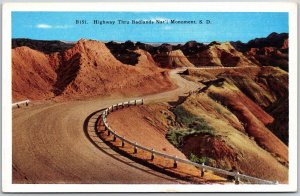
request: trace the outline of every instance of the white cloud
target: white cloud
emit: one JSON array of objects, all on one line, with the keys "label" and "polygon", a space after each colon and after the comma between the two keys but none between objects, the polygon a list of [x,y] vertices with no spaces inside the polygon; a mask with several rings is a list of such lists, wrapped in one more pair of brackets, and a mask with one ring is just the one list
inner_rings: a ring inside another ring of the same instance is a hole
[{"label": "white cloud", "polygon": [[44,24],[38,24],[34,27],[41,29],[63,29],[72,28],[72,26],[70,25],[56,25],[52,26],[54,25]]},{"label": "white cloud", "polygon": [[38,24],[34,27],[42,29],[48,29],[52,28],[52,26],[47,24]]}]

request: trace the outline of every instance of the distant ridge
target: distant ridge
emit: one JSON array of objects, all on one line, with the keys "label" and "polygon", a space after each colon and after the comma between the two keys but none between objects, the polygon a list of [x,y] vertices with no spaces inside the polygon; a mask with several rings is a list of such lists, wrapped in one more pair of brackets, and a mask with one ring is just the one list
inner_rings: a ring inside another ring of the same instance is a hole
[{"label": "distant ridge", "polygon": [[12,49],[23,46],[26,46],[34,50],[37,50],[42,52],[46,54],[49,54],[55,52],[60,52],[64,51],[73,47],[76,43],[72,42],[61,41],[57,40],[49,41],[39,40],[35,40],[23,38],[19,38],[15,39],[12,39]]}]

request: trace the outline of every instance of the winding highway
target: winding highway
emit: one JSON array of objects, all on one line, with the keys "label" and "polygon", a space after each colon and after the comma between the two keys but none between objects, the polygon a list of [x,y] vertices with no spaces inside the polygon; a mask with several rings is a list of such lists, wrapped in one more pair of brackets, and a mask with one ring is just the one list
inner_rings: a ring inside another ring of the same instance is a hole
[{"label": "winding highway", "polygon": [[[59,103],[48,103],[32,105],[28,107],[24,107],[13,110],[13,183],[73,183],[98,183],[100,184],[113,183],[186,183],[185,182],[163,174],[135,162],[117,153],[100,140],[94,132],[94,125],[100,109],[108,106],[114,103],[124,101],[124,98],[112,99],[95,98],[90,100],[82,101],[71,101]],[[177,84],[178,88],[167,92],[138,97],[146,99],[146,103],[166,101],[176,101],[179,96],[191,91],[196,90],[198,87],[195,83],[188,81],[177,74],[181,71],[185,69],[178,69],[170,71],[170,78]],[[128,97],[127,99],[134,99],[137,97]]]}]

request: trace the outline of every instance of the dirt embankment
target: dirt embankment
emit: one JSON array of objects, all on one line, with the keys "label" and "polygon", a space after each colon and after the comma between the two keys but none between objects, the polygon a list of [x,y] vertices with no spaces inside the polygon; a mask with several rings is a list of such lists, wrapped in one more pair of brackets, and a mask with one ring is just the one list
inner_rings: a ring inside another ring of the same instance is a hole
[{"label": "dirt embankment", "polygon": [[[166,135],[171,124],[174,123],[174,114],[169,110],[170,106],[163,104],[151,104],[143,106],[133,106],[110,113],[108,117],[108,122],[111,128],[121,135],[130,140],[148,148],[152,148],[156,151],[179,157],[179,158],[186,159],[186,155],[174,146],[166,139]],[[181,177],[188,178],[190,182],[197,183],[203,183],[207,184],[214,183],[226,183],[226,178],[221,177],[209,171],[205,173],[204,177],[200,177],[198,168],[187,164],[179,163],[176,169],[170,167],[170,161],[172,164],[172,160],[157,156],[154,161],[149,161],[149,156],[149,152],[148,154],[138,149],[138,153],[143,159],[147,160],[151,163],[164,168],[164,171],[170,171],[173,173],[179,174]],[[127,153],[131,154],[132,149]]]},{"label": "dirt embankment", "polygon": [[114,112],[108,116],[108,121],[113,130],[117,130],[118,133],[128,139],[134,141],[136,141],[146,147],[150,148],[154,148],[155,150],[177,156],[181,158],[185,158],[184,154],[183,154],[171,144],[166,140],[165,136],[167,132],[170,125],[170,120],[167,119],[167,115],[168,116],[174,115],[168,110],[169,106],[162,104],[153,104],[145,106],[131,107],[120,110]]}]

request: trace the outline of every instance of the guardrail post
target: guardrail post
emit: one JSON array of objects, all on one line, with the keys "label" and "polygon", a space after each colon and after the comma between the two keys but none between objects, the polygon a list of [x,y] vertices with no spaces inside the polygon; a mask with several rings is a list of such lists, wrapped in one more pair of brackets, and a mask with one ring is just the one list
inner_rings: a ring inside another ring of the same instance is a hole
[{"label": "guardrail post", "polygon": [[204,163],[200,164],[204,167],[201,168],[201,177],[203,177],[205,173],[205,169],[204,168],[205,164]]},{"label": "guardrail post", "polygon": [[137,105],[137,101],[135,99],[135,105]]},{"label": "guardrail post", "polygon": [[[134,146],[134,154],[138,153],[137,152],[137,148],[138,147]],[[136,145],[137,145],[136,141],[135,144]]]},{"label": "guardrail post", "polygon": [[124,147],[125,144],[124,139],[126,137],[123,136],[122,142],[121,146]]},{"label": "guardrail post", "polygon": [[151,160],[154,160],[154,152],[153,154],[154,149],[152,147]]},{"label": "guardrail post", "polygon": [[108,132],[107,135],[110,136],[110,130],[108,128]]},{"label": "guardrail post", "polygon": [[122,108],[124,108],[124,102],[122,102]]},{"label": "guardrail post", "polygon": [[239,184],[240,182],[239,172],[237,171],[235,175],[235,184]]},{"label": "guardrail post", "polygon": [[17,108],[20,108],[19,104],[17,104]]},{"label": "guardrail post", "polygon": [[114,143],[116,140],[116,136],[114,132],[113,141]]},{"label": "guardrail post", "polygon": [[176,155],[174,160],[173,167],[176,168],[177,168],[177,160],[176,162],[177,157]]},{"label": "guardrail post", "polygon": [[28,106],[28,102],[26,102],[26,106]]},{"label": "guardrail post", "polygon": [[143,98],[142,101],[141,105],[145,104],[144,103]]}]

